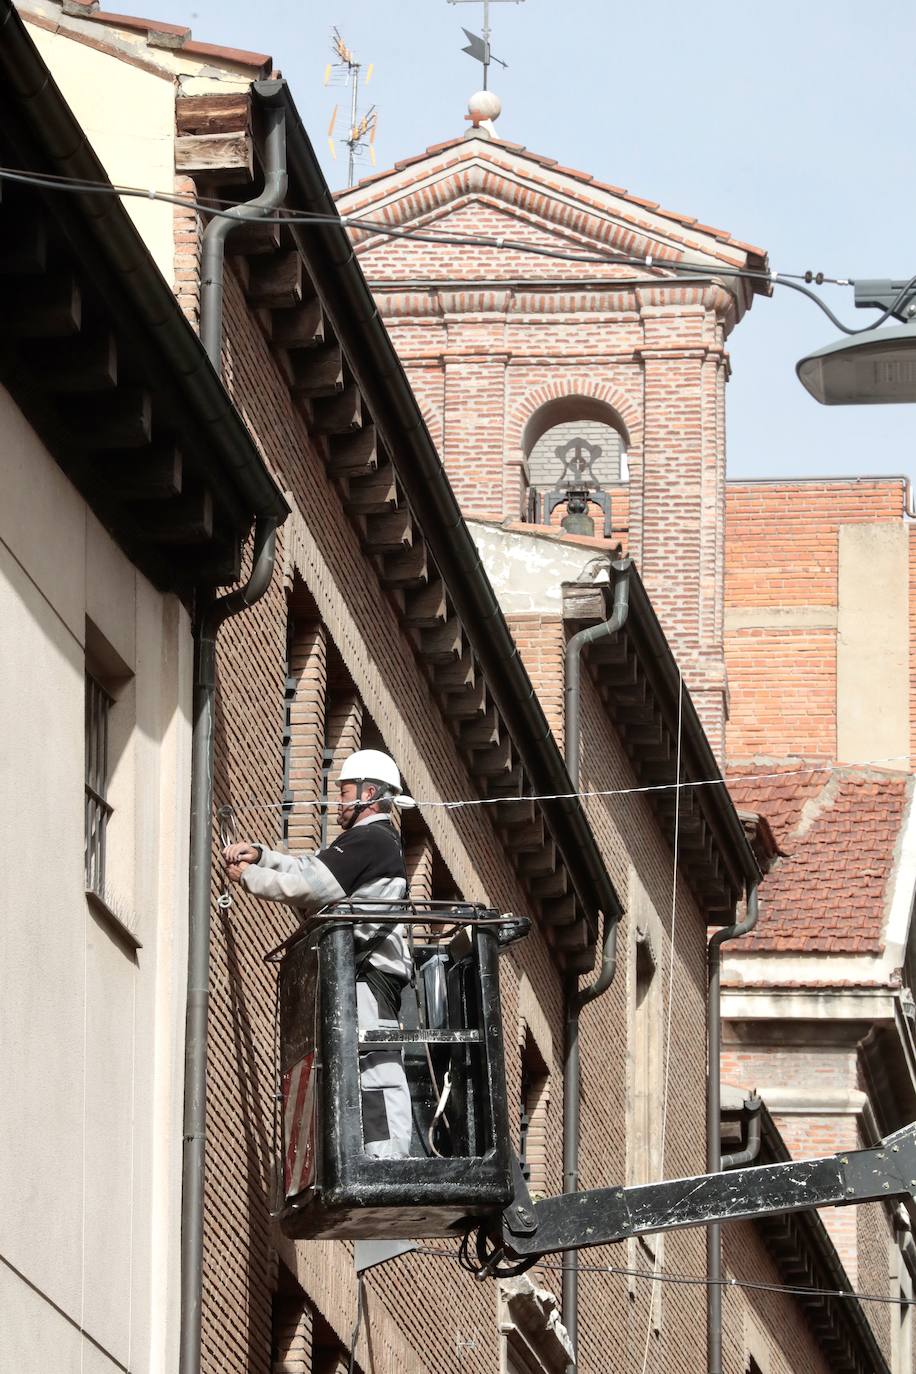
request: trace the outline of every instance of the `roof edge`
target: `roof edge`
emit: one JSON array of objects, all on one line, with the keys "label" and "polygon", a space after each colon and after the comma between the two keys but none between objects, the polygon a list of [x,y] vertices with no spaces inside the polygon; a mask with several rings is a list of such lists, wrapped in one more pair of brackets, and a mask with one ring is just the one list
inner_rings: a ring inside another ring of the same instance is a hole
[{"label": "roof edge", "polygon": [[568,871],[579,900],[596,933],[599,912],[612,921],[624,910],[579,799],[568,795],[574,791],[563,760],[494,593],[398,357],[382,321],[285,80],[256,82],[251,89],[262,104],[283,106],[287,115],[289,167],[302,192],[302,210],[332,217],[334,222],[313,225],[303,242],[315,285],[377,426],[385,440],[410,507],[414,511],[503,718],[537,792],[550,799],[541,803],[546,823]]},{"label": "roof edge", "polygon": [[[112,195],[46,192],[63,198],[65,214],[75,216],[105,257],[125,296],[147,326],[149,335],[175,382],[177,390],[185,396],[203,430],[210,435],[224,465],[254,515],[284,521],[290,510],[284,495],[266,466],[243,421],[170,288],[153,261],[145,243],[119,198]],[[38,51],[11,0],[0,0],[0,78],[17,104],[34,141],[55,174],[95,183],[111,184],[110,179]]]},{"label": "roof edge", "polygon": [[[681,711],[682,751],[685,778],[697,782],[715,779],[723,785],[703,787],[703,799],[714,819],[719,841],[737,860],[748,888],[760,883],[762,873],[741,818],[728,790],[719,765],[686,683],[684,683]],[[683,682],[677,660],[635,565],[631,563],[625,572],[619,564],[611,564],[612,581],[608,583],[605,592],[609,613],[617,581],[625,575],[629,580],[630,614],[645,639],[639,650],[660,677],[664,692],[658,703],[669,729],[676,737],[678,724],[678,702]]]}]

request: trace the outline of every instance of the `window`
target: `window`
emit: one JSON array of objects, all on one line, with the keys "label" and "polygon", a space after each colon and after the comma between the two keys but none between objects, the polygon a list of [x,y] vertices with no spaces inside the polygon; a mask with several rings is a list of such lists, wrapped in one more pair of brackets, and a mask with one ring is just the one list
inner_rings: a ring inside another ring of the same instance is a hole
[{"label": "window", "polygon": [[85,682],[85,884],[87,890],[104,897],[106,882],[106,847],[108,823],[113,809],[108,800],[109,775],[109,722],[113,699],[96,677],[87,672]]},{"label": "window", "polygon": [[139,783],[136,750],[136,685],[132,670],[94,623],[86,618],[84,704],[84,886],[91,910],[130,955],[143,945],[137,930],[137,915],[142,899],[136,890],[138,838],[137,801]]},{"label": "window", "polygon": [[662,1087],[660,1069],[660,1014],[659,989],[654,948],[647,932],[637,936],[635,952],[635,983],[632,1046],[633,1069],[631,1089],[632,1101],[630,1183],[637,1184],[652,1182],[657,1178],[660,1149],[660,1112]]},{"label": "window", "polygon": [[547,1135],[549,1094],[548,1071],[530,1031],[526,1030],[522,1051],[519,1135],[519,1159],[522,1172],[533,1197],[546,1196],[548,1191],[547,1168]]},{"label": "window", "polygon": [[[662,927],[653,899],[635,868],[631,867],[628,888],[628,904],[633,921],[629,952],[628,1007],[629,1011],[627,1181],[632,1186],[658,1181],[662,1172],[662,1134],[664,1103],[664,1050],[661,961]],[[663,1318],[664,1284],[645,1284],[636,1278],[635,1271],[649,1271],[664,1266],[664,1233],[632,1237],[627,1244],[627,1267],[635,1272],[627,1280],[631,1301],[642,1303],[649,1297],[652,1331],[660,1332]]]},{"label": "window", "polygon": [[291,773],[293,760],[292,755],[293,714],[299,682],[298,676],[293,669],[294,646],[296,645],[296,628],[293,615],[289,614],[287,624],[287,632],[284,697],[284,718],[282,739],[283,789],[281,801],[282,835],[284,845],[288,846],[290,837],[290,824],[293,802],[292,780]]},{"label": "window", "polygon": [[584,396],[568,396],[549,403],[533,415],[526,426],[523,442],[528,474],[528,521],[541,524],[553,524],[558,517],[552,513],[560,507],[563,527],[573,533],[592,533],[611,539],[614,526],[610,489],[627,481],[626,442],[622,422],[610,406]]}]

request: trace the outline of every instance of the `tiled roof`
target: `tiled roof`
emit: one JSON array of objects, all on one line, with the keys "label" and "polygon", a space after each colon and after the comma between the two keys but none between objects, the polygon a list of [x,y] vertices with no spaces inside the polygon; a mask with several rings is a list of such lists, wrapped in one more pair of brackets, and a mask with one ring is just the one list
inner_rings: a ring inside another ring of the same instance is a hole
[{"label": "tiled roof", "polygon": [[[728,231],[702,223],[695,217],[663,208],[658,202],[636,196],[625,188],[602,182],[585,171],[561,165],[556,160],[538,154],[521,145],[494,138],[489,145],[495,153],[507,152],[599,191],[612,195],[694,231],[709,236],[758,260],[749,262],[748,266],[763,266],[766,262],[766,250],[734,238]],[[470,140],[459,137],[429,146],[424,151],[398,161],[390,168],[361,179],[352,188],[336,193],[336,199],[352,196],[361,190],[383,180],[396,172],[400,172],[443,153],[469,146]]]},{"label": "tiled roof", "polygon": [[99,0],[61,0],[63,16],[90,20],[105,26],[144,33],[151,47],[175,49],[196,57],[255,69],[259,75],[269,75],[273,64],[270,55],[199,42],[193,39],[190,28],[157,20],[109,12],[100,8]]},{"label": "tiled roof", "polygon": [[913,788],[911,774],[800,763],[786,763],[783,776],[772,776],[782,770],[770,763],[744,771],[729,767],[729,788],[737,806],[757,810],[768,819],[782,852],[760,887],[760,922],[741,950],[811,953],[880,953],[883,933],[892,884],[898,841]]}]

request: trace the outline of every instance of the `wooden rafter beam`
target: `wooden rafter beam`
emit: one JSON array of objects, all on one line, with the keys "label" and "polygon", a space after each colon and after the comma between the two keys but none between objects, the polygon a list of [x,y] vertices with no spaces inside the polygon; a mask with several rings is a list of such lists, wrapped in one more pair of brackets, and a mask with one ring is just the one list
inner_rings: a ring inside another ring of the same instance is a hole
[{"label": "wooden rafter beam", "polygon": [[325,322],[320,304],[316,297],[309,297],[293,307],[273,310],[270,320],[271,341],[276,347],[289,350],[315,348],[325,342]]},{"label": "wooden rafter beam", "polygon": [[334,435],[356,431],[361,427],[363,414],[361,394],[358,387],[353,383],[349,383],[337,394],[315,402],[314,427],[317,433],[324,435]]},{"label": "wooden rafter beam", "polygon": [[4,332],[10,337],[18,339],[39,339],[60,338],[76,335],[80,330],[82,315],[81,291],[75,277],[69,273],[56,273],[41,277],[24,277],[10,282],[4,289],[2,315]]},{"label": "wooden rafter beam", "polygon": [[61,415],[71,429],[75,446],[89,452],[144,448],[150,443],[152,423],[152,399],[149,392],[137,387],[120,387],[111,392],[70,398],[60,404]]},{"label": "wooden rafter beam", "polygon": [[173,499],[181,494],[183,482],[183,460],[181,452],[173,445],[161,444],[140,453],[136,452],[107,454],[98,461],[99,478],[115,498],[122,501],[157,501]]}]

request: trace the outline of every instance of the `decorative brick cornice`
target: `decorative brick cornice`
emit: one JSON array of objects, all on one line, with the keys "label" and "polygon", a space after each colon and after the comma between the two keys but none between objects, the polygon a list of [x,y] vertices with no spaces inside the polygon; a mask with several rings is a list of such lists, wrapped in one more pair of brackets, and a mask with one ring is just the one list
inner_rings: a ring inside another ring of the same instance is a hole
[{"label": "decorative brick cornice", "polygon": [[[339,197],[342,214],[373,216],[394,227],[427,227],[472,205],[510,216],[506,237],[512,237],[511,219],[553,238],[560,237],[568,247],[594,247],[653,260],[644,270],[651,276],[657,265],[673,267],[686,259],[711,271],[723,266],[765,266],[765,256],[726,234],[599,183],[510,146],[472,140],[462,145],[445,145]],[[717,296],[713,308],[721,313],[741,315],[755,292],[765,290],[764,283],[736,282],[733,288],[713,288]],[[356,228],[351,233],[363,258],[391,240]],[[603,264],[587,265],[580,275],[610,275],[631,270]],[[569,276],[568,264],[550,263],[550,276]],[[384,276],[383,253],[377,260],[379,269]]]},{"label": "decorative brick cornice", "polygon": [[634,196],[623,188],[599,182],[586,173],[561,166],[520,146],[496,141],[455,140],[428,148],[426,152],[398,163],[393,169],[364,180],[351,190],[340,194],[338,201],[342,213],[358,213],[389,198],[392,184],[418,183],[422,177],[438,166],[459,175],[467,169],[469,189],[484,189],[486,174],[497,177],[502,173],[527,181],[539,189],[562,190],[569,196],[591,205],[619,204],[634,223],[663,225],[663,236],[676,240],[680,234],[687,233],[696,241],[705,239],[742,256],[755,259],[755,266],[765,257],[763,250],[735,239],[725,231],[701,223],[693,217],[666,210],[654,202]]}]

